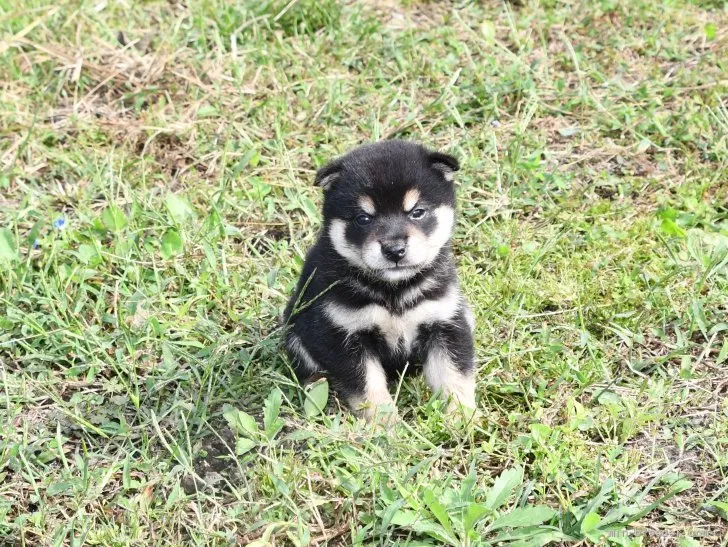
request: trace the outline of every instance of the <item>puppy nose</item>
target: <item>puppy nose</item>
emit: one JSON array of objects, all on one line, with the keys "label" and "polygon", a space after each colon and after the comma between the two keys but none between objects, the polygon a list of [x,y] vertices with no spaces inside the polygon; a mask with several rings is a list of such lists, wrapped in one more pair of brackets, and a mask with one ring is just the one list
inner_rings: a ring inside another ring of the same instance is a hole
[{"label": "puppy nose", "polygon": [[394,240],[386,241],[381,243],[382,254],[388,259],[396,263],[400,261],[406,254],[406,239],[396,239]]}]

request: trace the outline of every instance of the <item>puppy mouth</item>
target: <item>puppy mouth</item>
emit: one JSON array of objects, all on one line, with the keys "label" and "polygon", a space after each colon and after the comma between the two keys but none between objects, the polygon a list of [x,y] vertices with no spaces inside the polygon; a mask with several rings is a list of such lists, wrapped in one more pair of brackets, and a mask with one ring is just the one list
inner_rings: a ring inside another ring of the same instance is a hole
[{"label": "puppy mouth", "polygon": [[370,269],[371,274],[377,278],[392,283],[398,283],[408,279],[410,279],[419,274],[422,269],[422,266],[402,265],[392,265],[392,266],[373,268]]},{"label": "puppy mouth", "polygon": [[396,263],[392,261],[379,261],[379,264],[375,261],[369,262],[364,256],[364,262],[372,273],[376,275],[395,275],[399,276],[404,275],[413,275],[419,272],[428,265],[427,264],[418,262],[414,263],[406,259]]},{"label": "puppy mouth", "polygon": [[403,265],[397,264],[393,266],[389,266],[379,269],[382,271],[403,271],[416,270],[420,268],[420,266],[414,265]]},{"label": "puppy mouth", "polygon": [[422,269],[422,265],[401,265],[394,265],[385,267],[381,267],[371,270],[372,274],[376,276],[389,281],[407,279],[417,275]]}]

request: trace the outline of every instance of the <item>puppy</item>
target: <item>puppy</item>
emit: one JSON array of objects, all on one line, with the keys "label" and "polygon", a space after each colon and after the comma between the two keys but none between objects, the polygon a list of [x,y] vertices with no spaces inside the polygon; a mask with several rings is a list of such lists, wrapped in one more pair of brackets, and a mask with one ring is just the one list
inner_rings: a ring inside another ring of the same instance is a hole
[{"label": "puppy", "polygon": [[460,168],[456,159],[407,141],[385,141],[358,147],[319,170],[314,183],[324,189],[323,227],[317,242],[308,253],[298,285],[283,315],[288,326],[284,343],[300,382],[323,374],[349,406],[371,420],[378,413],[396,412],[388,386],[408,365],[421,371],[432,390],[468,408],[475,408],[474,378],[473,315],[460,290],[450,242],[455,216],[454,172]]}]

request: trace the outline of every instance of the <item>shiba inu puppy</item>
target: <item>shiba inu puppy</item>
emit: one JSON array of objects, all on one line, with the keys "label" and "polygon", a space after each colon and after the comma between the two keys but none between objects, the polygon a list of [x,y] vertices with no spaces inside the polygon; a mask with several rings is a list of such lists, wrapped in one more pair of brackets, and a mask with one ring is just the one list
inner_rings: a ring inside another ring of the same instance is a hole
[{"label": "shiba inu puppy", "polygon": [[324,189],[323,226],[317,242],[308,253],[298,285],[283,315],[288,327],[284,343],[300,381],[323,374],[352,409],[371,419],[378,413],[395,412],[388,384],[404,370],[421,370],[429,386],[456,405],[475,408],[475,381],[472,313],[460,290],[450,242],[455,219],[455,194],[452,174],[460,168],[455,158],[406,141],[385,141],[358,147],[317,171],[315,183]]}]

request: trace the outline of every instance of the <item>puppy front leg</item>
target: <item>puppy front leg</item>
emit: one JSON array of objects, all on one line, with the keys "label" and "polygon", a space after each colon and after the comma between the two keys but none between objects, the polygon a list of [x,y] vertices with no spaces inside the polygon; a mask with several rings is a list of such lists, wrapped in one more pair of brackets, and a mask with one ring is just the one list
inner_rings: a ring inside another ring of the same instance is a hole
[{"label": "puppy front leg", "polygon": [[359,371],[360,375],[357,389],[351,390],[347,396],[347,402],[351,408],[370,422],[379,419],[390,422],[396,415],[396,407],[389,391],[386,374],[380,362],[376,357],[364,356]]},{"label": "puppy front leg", "polygon": [[472,366],[466,367],[461,363],[457,363],[444,345],[437,344],[429,350],[424,366],[424,372],[425,380],[434,392],[439,393],[444,399],[450,399],[449,411],[455,409],[458,403],[467,408],[476,409],[475,396],[475,374]]},{"label": "puppy front leg", "polygon": [[430,333],[426,346],[427,350],[424,360],[424,372],[425,380],[432,389],[443,397],[451,399],[449,410],[456,408],[458,404],[471,409],[475,409],[475,360],[473,342],[473,332],[474,322],[472,313],[467,305],[464,305],[452,321],[434,328]]}]

